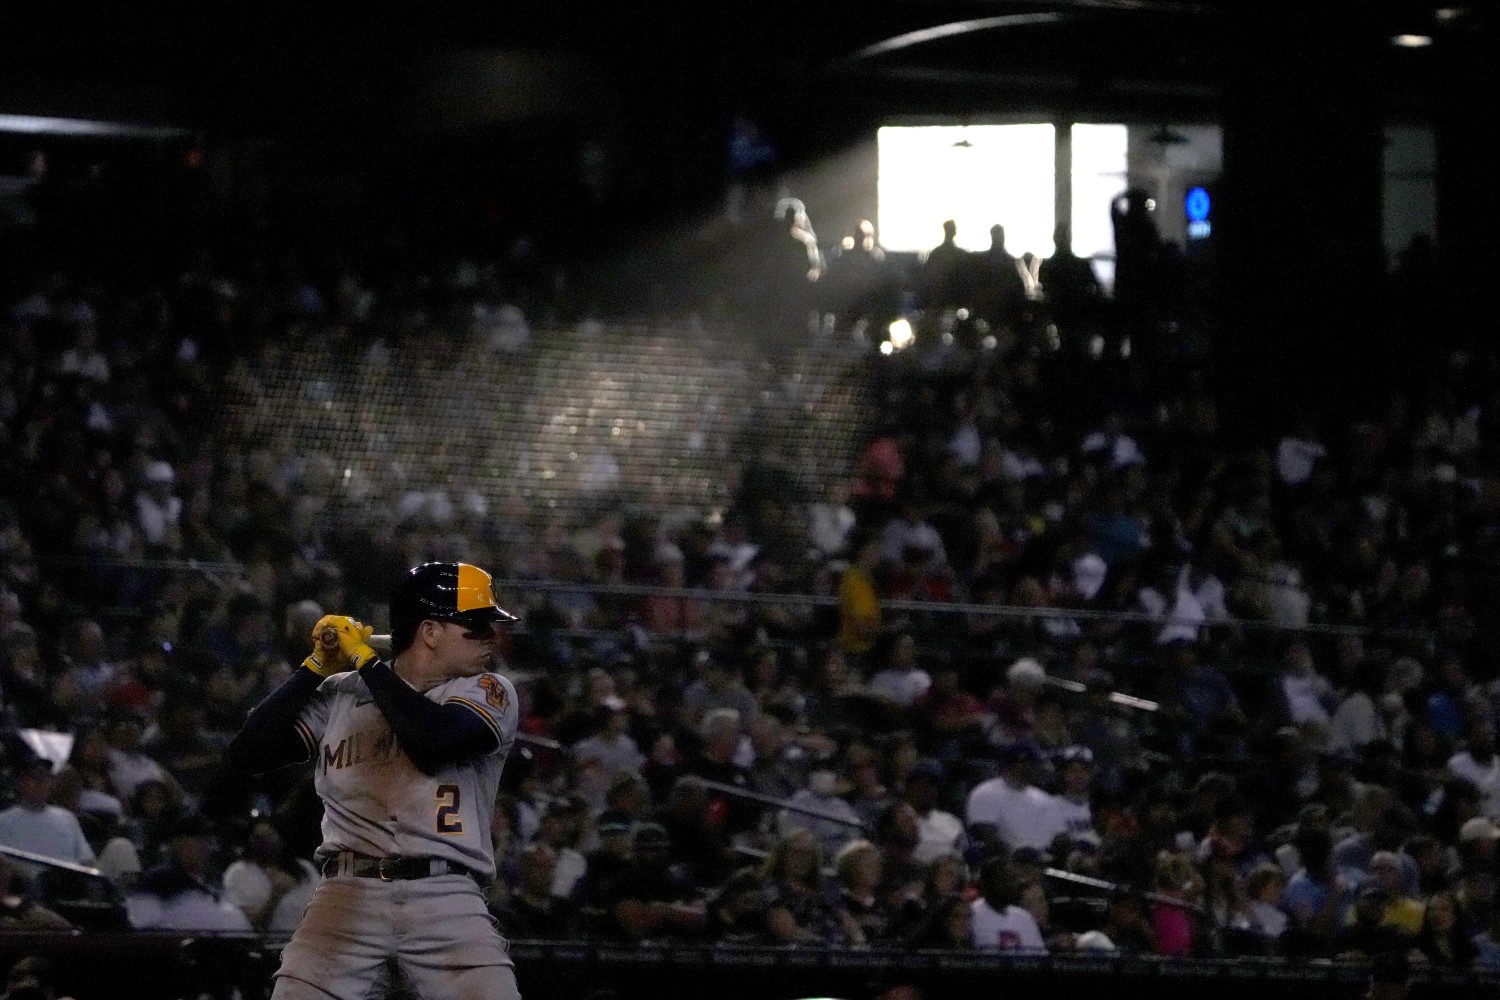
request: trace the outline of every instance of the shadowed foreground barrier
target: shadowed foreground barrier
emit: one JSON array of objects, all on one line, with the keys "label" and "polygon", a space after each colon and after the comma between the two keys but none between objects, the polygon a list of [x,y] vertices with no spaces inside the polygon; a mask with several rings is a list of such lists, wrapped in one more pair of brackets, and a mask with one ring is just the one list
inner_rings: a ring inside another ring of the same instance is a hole
[{"label": "shadowed foreground barrier", "polygon": [[[1150,997],[1154,1000],[1258,1000],[1327,1000],[1363,997],[1369,969],[1356,965],[1257,959],[1210,961],[1082,955],[1055,956],[1003,955],[967,952],[626,946],[564,942],[514,942],[512,947],[525,1000],[578,1000],[608,989],[620,1000],[713,996],[714,1000],[784,1000],[818,995],[863,1000],[889,984],[920,986],[928,1000],[951,997],[1010,995],[1045,996],[1041,991],[1066,991],[1068,996]],[[41,954],[53,961],[59,991],[86,1000],[228,995],[237,986],[247,1000],[266,996],[281,944],[249,936],[214,937],[148,933],[44,934],[0,931],[0,966],[7,967],[22,955]],[[1414,968],[1411,996],[1464,1000],[1495,997],[1500,991],[1500,971],[1457,972]]]}]

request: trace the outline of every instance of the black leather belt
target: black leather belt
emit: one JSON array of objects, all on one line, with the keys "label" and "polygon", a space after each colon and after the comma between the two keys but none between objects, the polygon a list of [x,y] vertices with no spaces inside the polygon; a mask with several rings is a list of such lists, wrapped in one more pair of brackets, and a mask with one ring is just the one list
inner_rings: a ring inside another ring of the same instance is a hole
[{"label": "black leather belt", "polygon": [[404,881],[449,874],[461,874],[479,881],[471,870],[443,859],[423,857],[393,857],[381,858],[362,855],[351,852],[340,852],[326,858],[322,864],[322,874],[326,877],[345,875],[368,878],[377,878],[383,881]]}]

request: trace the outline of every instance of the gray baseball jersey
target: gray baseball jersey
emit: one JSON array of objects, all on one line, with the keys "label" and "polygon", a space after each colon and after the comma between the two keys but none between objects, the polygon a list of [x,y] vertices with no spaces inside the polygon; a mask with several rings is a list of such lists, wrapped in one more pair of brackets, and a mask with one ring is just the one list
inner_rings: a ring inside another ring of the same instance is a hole
[{"label": "gray baseball jersey", "polygon": [[405,754],[358,672],[345,672],[325,680],[300,715],[296,726],[314,760],[316,790],[323,802],[322,843],[314,855],[320,860],[344,850],[377,857],[433,857],[467,868],[488,881],[495,873],[491,836],[493,812],[502,770],[518,726],[518,706],[514,688],[505,677],[491,673],[450,680],[426,692],[426,698],[440,704],[458,703],[471,710],[495,731],[499,745],[492,754],[444,766],[434,775],[423,774]]}]

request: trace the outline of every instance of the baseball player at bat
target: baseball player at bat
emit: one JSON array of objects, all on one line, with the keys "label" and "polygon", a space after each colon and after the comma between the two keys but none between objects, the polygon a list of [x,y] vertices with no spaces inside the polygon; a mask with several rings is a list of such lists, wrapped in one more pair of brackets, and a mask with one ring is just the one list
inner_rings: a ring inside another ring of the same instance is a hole
[{"label": "baseball player at bat", "polygon": [[391,657],[382,659],[371,646],[371,629],[345,616],[325,616],[313,629],[314,650],[302,667],[252,711],[229,748],[230,762],[255,774],[311,759],[324,811],[321,843],[314,858],[324,876],[281,958],[272,1000],[367,1000],[392,959],[420,996],[481,1000],[520,1000],[508,948],[488,914],[481,888],[495,877],[490,827],[503,765],[517,730],[518,708],[512,683],[497,672],[496,629],[516,619],[496,604],[490,575],[474,565],[448,562],[419,565],[399,579],[391,594]]}]

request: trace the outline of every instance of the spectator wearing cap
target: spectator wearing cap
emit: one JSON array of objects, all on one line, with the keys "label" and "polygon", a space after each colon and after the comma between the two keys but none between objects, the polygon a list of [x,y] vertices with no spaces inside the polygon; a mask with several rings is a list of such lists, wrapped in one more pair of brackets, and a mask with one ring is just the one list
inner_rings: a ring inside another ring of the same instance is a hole
[{"label": "spectator wearing cap", "polygon": [[533,843],[522,850],[519,859],[519,883],[504,904],[489,907],[508,940],[528,939],[559,940],[576,937],[578,923],[578,910],[573,901],[555,896],[550,891],[557,863],[557,853],[545,843]]},{"label": "spectator wearing cap", "polygon": [[645,758],[628,732],[631,718],[624,700],[613,694],[605,698],[596,714],[597,728],[594,734],[575,743],[572,748],[575,760],[597,760],[602,767],[607,783],[622,773],[638,772],[645,763]]},{"label": "spectator wearing cap", "polygon": [[23,763],[16,771],[17,803],[0,812],[0,844],[74,864],[93,865],[95,858],[94,851],[85,837],[77,816],[65,808],[49,803],[54,784],[54,774],[51,762],[41,758],[34,758]]},{"label": "spectator wearing cap", "polygon": [[1066,824],[1053,796],[1036,787],[1033,780],[1041,758],[1040,751],[1027,741],[1006,746],[999,751],[1001,775],[978,784],[971,792],[967,800],[966,821],[970,834],[985,842],[996,839],[1011,851],[1025,846],[1046,852],[1058,835],[1066,832]]},{"label": "spectator wearing cap", "polygon": [[672,845],[666,830],[657,823],[645,823],[634,832],[632,861],[601,901],[606,915],[606,924],[618,939],[633,942],[687,940],[699,936],[707,922],[706,907],[690,876],[671,860]]},{"label": "spectator wearing cap", "polygon": [[171,828],[167,842],[166,861],[143,874],[136,889],[126,900],[128,917],[132,928],[146,930],[248,932],[253,928],[242,910],[222,898],[210,882],[210,861],[215,842],[213,832],[202,817],[191,814],[182,818]]},{"label": "spectator wearing cap", "polygon": [[1500,754],[1496,748],[1495,725],[1486,714],[1474,714],[1465,728],[1465,748],[1448,760],[1448,769],[1453,776],[1474,786],[1481,795],[1480,808],[1483,814],[1492,819],[1500,819]]},{"label": "spectator wearing cap", "polygon": [[136,493],[136,523],[147,546],[156,551],[174,551],[180,547],[179,525],[183,509],[183,502],[174,492],[176,477],[174,468],[167,461],[155,460],[147,464],[142,477],[142,488]]},{"label": "spectator wearing cap", "polygon": [[1071,841],[1098,847],[1100,838],[1094,824],[1090,799],[1093,788],[1094,771],[1093,754],[1089,747],[1074,745],[1066,748],[1058,755],[1060,788],[1054,799],[1067,835]]}]

